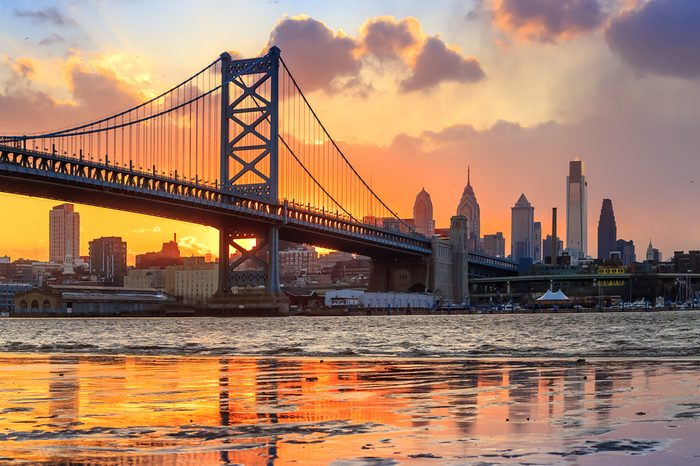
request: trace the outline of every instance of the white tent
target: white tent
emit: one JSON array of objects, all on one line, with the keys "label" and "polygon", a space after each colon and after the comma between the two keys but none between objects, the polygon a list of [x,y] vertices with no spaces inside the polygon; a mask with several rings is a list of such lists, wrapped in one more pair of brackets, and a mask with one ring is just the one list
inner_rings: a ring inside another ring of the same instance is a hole
[{"label": "white tent", "polygon": [[556,292],[552,292],[550,288],[541,296],[535,300],[540,302],[561,301],[566,301],[570,300],[560,289]]}]

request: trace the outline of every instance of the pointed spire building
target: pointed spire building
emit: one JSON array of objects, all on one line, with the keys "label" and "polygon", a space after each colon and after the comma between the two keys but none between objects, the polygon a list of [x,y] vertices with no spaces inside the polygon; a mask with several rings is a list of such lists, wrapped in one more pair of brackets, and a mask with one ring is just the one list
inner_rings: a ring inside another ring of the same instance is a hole
[{"label": "pointed spire building", "polygon": [[470,182],[470,168],[468,165],[468,181],[458,205],[457,212],[457,216],[463,216],[467,218],[467,241],[468,250],[475,251],[480,249],[480,208],[473,189]]}]

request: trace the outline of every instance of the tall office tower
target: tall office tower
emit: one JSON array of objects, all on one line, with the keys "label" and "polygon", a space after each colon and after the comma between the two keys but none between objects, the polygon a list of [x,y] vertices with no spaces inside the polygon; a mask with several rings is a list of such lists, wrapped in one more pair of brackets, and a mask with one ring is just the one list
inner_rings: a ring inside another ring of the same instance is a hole
[{"label": "tall office tower", "polygon": [[610,252],[615,250],[615,244],[617,240],[617,236],[616,223],[612,203],[610,199],[603,199],[598,228],[598,259],[605,260],[609,258]]},{"label": "tall office tower", "polygon": [[54,207],[49,214],[49,261],[61,264],[72,263],[73,259],[77,259],[80,255],[80,222],[79,213],[75,212],[73,204],[63,204]]},{"label": "tall office tower", "polygon": [[567,248],[573,256],[584,257],[587,255],[587,184],[584,173],[583,161],[570,161],[569,168],[569,174],[567,177],[567,236],[566,240]]},{"label": "tall office tower", "polygon": [[435,233],[435,222],[433,216],[433,207],[430,195],[423,188],[420,193],[416,196],[413,211],[414,224],[417,232],[429,238],[431,238]]},{"label": "tall office tower", "polygon": [[534,259],[534,208],[529,202],[524,194],[521,194],[520,198],[512,209],[511,242],[511,256],[514,261],[519,261],[522,259]]},{"label": "tall office tower", "polygon": [[488,255],[500,257],[505,257],[505,238],[502,232],[498,232],[495,234],[487,234],[483,236],[482,241],[482,246],[481,248],[484,253]]},{"label": "tall office tower", "polygon": [[92,274],[96,275],[107,283],[119,286],[123,286],[127,270],[127,251],[126,242],[122,241],[122,237],[100,237],[89,242],[90,270]]},{"label": "tall office tower", "polygon": [[534,230],[533,261],[542,261],[542,231],[541,222],[534,222]]},{"label": "tall office tower", "polygon": [[457,216],[462,216],[466,217],[468,221],[467,228],[467,244],[468,250],[473,251],[478,250],[480,245],[480,208],[475,196],[474,191],[470,183],[470,168],[468,168],[468,182],[464,190],[457,209]]}]

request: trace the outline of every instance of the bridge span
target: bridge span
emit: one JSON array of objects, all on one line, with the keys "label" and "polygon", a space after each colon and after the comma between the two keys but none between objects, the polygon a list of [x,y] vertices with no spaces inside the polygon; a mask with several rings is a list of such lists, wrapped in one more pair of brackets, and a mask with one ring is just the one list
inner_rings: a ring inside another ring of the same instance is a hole
[{"label": "bridge span", "polygon": [[[403,223],[407,233],[383,226],[385,221],[404,223],[359,174],[318,117],[275,46],[260,58],[235,60],[226,52],[205,68],[165,92],[141,104],[99,120],[48,133],[0,136],[0,190],[164,217],[216,227],[220,233],[218,294],[226,298],[233,286],[265,284],[268,294],[279,294],[279,240],[286,240],[369,256],[384,264],[417,264],[417,278],[399,284],[395,279],[384,280],[383,287],[408,288],[422,284],[425,289],[437,289],[438,261],[430,265],[439,243],[417,233]],[[513,265],[477,254],[472,258],[477,266],[506,271]],[[245,261],[252,260],[262,269],[257,274],[237,270]],[[243,248],[234,240],[255,237],[257,245],[250,251]],[[463,250],[459,227],[450,240]],[[229,259],[233,247],[243,256],[232,264]],[[462,267],[466,271],[468,256],[464,254]],[[461,285],[450,292],[465,293]]]}]

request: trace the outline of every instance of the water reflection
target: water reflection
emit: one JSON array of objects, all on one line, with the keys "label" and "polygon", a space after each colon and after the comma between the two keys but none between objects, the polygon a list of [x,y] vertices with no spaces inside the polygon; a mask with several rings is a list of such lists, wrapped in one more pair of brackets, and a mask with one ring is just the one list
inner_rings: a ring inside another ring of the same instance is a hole
[{"label": "water reflection", "polygon": [[[394,459],[398,462],[440,457],[440,464],[474,462],[496,458],[501,462],[540,461],[584,461],[588,458],[617,454],[617,461],[629,454],[674,455],[666,443],[665,425],[672,421],[677,425],[683,422],[671,415],[676,407],[699,401],[695,388],[699,362],[604,362],[596,363],[552,362],[444,361],[246,358],[46,356],[12,355],[0,358],[0,461],[43,463],[70,462],[108,463],[197,464],[324,464],[332,460],[364,462],[368,458]],[[621,437],[632,429],[638,438]]]}]

